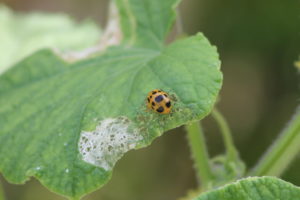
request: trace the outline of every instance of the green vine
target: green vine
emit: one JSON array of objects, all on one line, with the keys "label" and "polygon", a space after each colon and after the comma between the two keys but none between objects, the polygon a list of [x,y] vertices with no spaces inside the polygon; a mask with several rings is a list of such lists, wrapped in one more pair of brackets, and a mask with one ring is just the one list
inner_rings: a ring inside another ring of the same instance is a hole
[{"label": "green vine", "polygon": [[225,119],[221,113],[216,109],[215,108],[212,112],[212,116],[216,121],[220,129],[220,131],[223,137],[224,145],[225,143],[226,155],[227,161],[232,161],[234,162],[238,160],[238,152],[234,145],[231,132],[229,127]]},{"label": "green vine", "polygon": [[267,175],[274,176],[280,176],[298,154],[300,150],[300,108],[298,108],[296,113],[290,122],[287,126],[282,132],[274,143],[267,151],[262,158],[255,167],[250,173],[249,175],[254,176],[263,176]]}]

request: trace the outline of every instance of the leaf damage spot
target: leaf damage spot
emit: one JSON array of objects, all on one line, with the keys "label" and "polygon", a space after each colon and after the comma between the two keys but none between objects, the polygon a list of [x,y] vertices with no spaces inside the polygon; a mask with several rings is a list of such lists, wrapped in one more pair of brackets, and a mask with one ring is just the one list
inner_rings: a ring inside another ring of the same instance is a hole
[{"label": "leaf damage spot", "polygon": [[91,164],[102,168],[108,171],[112,169],[115,164],[122,156],[126,152],[136,147],[136,144],[143,140],[143,136],[139,134],[139,131],[131,126],[132,124],[128,118],[124,117],[120,117],[116,118],[108,118],[101,121],[94,131],[82,131],[80,136],[79,143],[79,151],[84,161]]}]

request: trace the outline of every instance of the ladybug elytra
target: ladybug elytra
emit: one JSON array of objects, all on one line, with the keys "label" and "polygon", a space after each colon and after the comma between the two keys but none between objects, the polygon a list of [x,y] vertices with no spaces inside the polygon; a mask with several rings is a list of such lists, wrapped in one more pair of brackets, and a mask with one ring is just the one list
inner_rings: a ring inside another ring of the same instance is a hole
[{"label": "ladybug elytra", "polygon": [[163,114],[167,114],[171,112],[172,105],[168,94],[162,90],[156,89],[148,93],[147,100],[147,107],[151,109],[158,113]]}]

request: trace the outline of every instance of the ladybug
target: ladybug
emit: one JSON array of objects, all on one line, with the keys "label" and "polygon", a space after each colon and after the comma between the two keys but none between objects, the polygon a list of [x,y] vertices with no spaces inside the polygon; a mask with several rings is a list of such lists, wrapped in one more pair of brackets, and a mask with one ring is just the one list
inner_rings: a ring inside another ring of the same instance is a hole
[{"label": "ladybug", "polygon": [[156,89],[148,93],[147,100],[147,104],[148,108],[153,110],[158,113],[163,114],[167,114],[171,112],[172,105],[168,94],[162,90]]}]

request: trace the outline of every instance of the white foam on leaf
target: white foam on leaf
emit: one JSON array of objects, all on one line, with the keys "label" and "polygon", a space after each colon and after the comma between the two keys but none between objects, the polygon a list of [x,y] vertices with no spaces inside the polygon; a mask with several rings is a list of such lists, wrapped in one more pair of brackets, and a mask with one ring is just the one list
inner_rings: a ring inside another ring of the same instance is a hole
[{"label": "white foam on leaf", "polygon": [[88,163],[101,167],[106,170],[111,170],[117,161],[121,158],[123,154],[131,149],[134,149],[139,141],[143,140],[143,138],[135,128],[129,128],[131,124],[130,120],[125,117],[120,117],[118,118],[109,118],[101,121],[94,131],[89,132],[87,131],[82,131],[80,136],[79,143],[79,151],[81,155],[83,160]]}]

